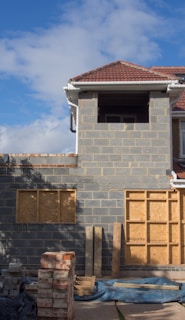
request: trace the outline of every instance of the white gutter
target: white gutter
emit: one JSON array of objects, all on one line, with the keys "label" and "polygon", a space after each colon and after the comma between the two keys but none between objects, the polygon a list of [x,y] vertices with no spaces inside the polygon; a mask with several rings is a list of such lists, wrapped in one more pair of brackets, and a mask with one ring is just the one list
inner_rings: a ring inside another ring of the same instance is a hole
[{"label": "white gutter", "polygon": [[185,188],[185,179],[179,179],[177,178],[177,174],[173,171],[171,171],[171,174],[173,178],[171,180],[170,178],[170,183],[171,187],[179,189],[177,188]]}]

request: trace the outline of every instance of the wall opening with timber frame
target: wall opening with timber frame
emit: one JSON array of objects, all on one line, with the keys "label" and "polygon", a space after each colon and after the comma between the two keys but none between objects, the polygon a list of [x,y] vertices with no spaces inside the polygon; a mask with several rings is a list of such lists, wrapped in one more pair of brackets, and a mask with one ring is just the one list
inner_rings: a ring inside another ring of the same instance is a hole
[{"label": "wall opening with timber frame", "polygon": [[177,265],[185,263],[185,189],[181,189],[179,190],[125,190],[125,195],[124,199],[125,203],[124,227],[125,245],[125,265]]},{"label": "wall opening with timber frame", "polygon": [[28,189],[24,190],[22,189],[17,190],[16,205],[16,223],[76,223],[76,190],[72,189],[54,189],[50,190],[46,189],[33,189],[35,190]]}]

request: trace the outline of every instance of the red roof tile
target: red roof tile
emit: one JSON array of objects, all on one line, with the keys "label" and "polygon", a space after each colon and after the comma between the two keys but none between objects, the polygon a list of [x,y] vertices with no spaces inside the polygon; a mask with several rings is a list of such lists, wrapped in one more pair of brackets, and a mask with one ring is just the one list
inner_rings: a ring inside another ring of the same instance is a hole
[{"label": "red roof tile", "polygon": [[77,76],[71,79],[71,81],[80,82],[103,82],[126,81],[161,81],[177,79],[174,75],[164,74],[165,73],[155,71],[150,68],[145,68],[141,66],[132,63],[128,63],[123,61],[117,61],[112,63],[111,63],[90,71]]},{"label": "red roof tile", "polygon": [[[155,66],[150,69],[159,72],[161,72],[165,74],[171,75],[175,75],[178,76],[178,74],[180,79],[181,77],[179,76],[185,75],[185,66],[173,66],[163,67]],[[177,101],[176,105],[173,109],[173,111],[184,111],[185,109],[185,91],[184,91],[181,96],[179,100]]]},{"label": "red roof tile", "polygon": [[151,67],[151,69],[152,70],[166,74],[171,75],[178,75],[178,74],[180,75],[185,74],[185,66],[169,66],[165,67],[161,66],[155,66]]}]

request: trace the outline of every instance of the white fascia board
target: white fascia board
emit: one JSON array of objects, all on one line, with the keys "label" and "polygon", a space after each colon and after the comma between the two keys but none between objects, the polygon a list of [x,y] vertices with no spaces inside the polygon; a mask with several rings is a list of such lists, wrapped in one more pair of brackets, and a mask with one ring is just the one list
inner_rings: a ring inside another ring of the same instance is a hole
[{"label": "white fascia board", "polygon": [[67,85],[66,90],[71,91],[76,90],[83,91],[87,90],[88,91],[107,91],[105,90],[114,91],[126,90],[130,91],[132,90],[135,91],[146,90],[151,91],[153,90],[158,91],[167,90],[165,91],[171,92],[175,90],[181,90],[185,88],[185,86],[181,85],[179,85],[179,81],[177,80],[162,80],[158,81],[113,81],[107,82],[109,81],[97,82],[98,81],[90,82],[87,81],[85,82],[70,81]]},{"label": "white fascia board", "polygon": [[163,84],[170,85],[168,84],[175,85],[179,83],[179,81],[177,80],[160,80],[156,81],[96,81],[92,82],[88,81],[83,82],[77,81],[71,81],[67,84],[74,86],[82,86],[87,85],[91,86],[98,85],[102,86],[111,85],[129,85],[136,84],[140,85],[145,84]]}]

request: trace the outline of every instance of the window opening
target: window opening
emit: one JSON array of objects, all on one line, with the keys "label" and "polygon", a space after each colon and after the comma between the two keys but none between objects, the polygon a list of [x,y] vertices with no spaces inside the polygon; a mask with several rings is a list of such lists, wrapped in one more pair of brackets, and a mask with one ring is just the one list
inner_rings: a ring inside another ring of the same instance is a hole
[{"label": "window opening", "polygon": [[111,123],[132,123],[136,122],[141,123],[149,123],[149,93],[137,93],[100,93],[98,97],[98,122]]}]

